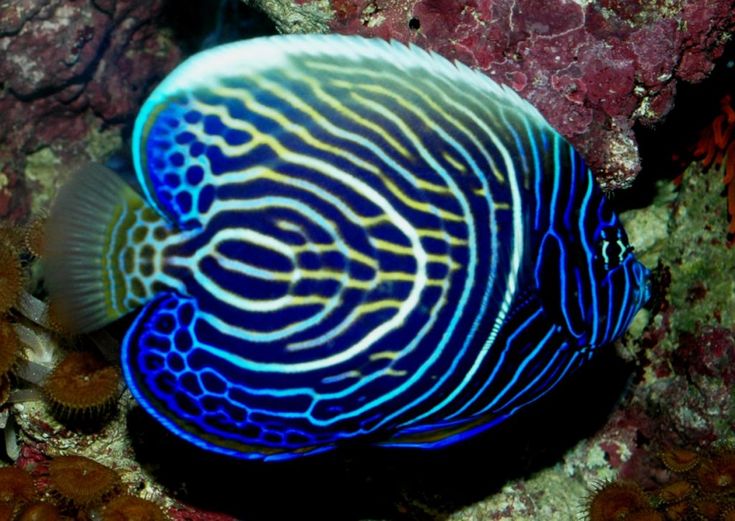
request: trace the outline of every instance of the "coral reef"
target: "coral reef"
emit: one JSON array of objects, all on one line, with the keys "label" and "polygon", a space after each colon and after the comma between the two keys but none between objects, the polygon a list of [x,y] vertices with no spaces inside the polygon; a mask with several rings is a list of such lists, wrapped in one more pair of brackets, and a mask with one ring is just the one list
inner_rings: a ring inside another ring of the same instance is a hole
[{"label": "coral reef", "polygon": [[88,351],[70,352],[50,373],[43,384],[43,390],[55,416],[63,421],[82,422],[89,424],[96,424],[113,410],[119,396],[122,382],[119,370],[106,362],[100,356]]},{"label": "coral reef", "polygon": [[110,501],[102,508],[100,518],[104,521],[125,521],[129,520],[144,521],[166,521],[166,517],[158,506],[152,502],[132,495],[124,494],[116,497]]},{"label": "coral reef", "polygon": [[46,0],[37,2],[5,2],[0,4],[0,109],[4,121],[0,128],[0,217],[19,220],[27,217],[31,206],[38,210],[62,177],[89,159],[96,159],[115,146],[114,139],[107,139],[101,151],[98,137],[101,131],[110,138],[118,134],[121,125],[129,122],[150,86],[160,79],[180,58],[180,53],[154,23],[161,12],[163,1],[117,0],[65,2],[60,0]]},{"label": "coral reef", "polygon": [[587,513],[590,521],[621,521],[628,519],[649,519],[653,510],[651,501],[637,484],[625,481],[605,483],[591,497],[587,509]]},{"label": "coral reef", "polygon": [[[662,476],[663,483],[644,491],[637,483],[626,481],[609,482],[594,492],[587,507],[587,516],[590,521],[626,521],[642,519],[668,521],[693,520],[729,521],[735,511],[735,453],[730,449],[714,448],[704,453],[675,447],[661,453],[658,470]],[[650,472],[657,470],[651,467]]]},{"label": "coral reef", "polygon": [[115,471],[91,459],[81,456],[70,455],[53,458],[48,464],[48,482],[51,493],[62,503],[75,508],[87,508],[101,504],[105,498],[111,496],[118,487],[120,478]]},{"label": "coral reef", "polygon": [[[632,130],[635,123],[652,124],[661,120],[671,109],[679,80],[698,83],[709,74],[735,26],[735,7],[731,0],[682,0],[670,2],[651,2],[604,0],[590,2],[521,0],[463,1],[431,0],[332,0],[327,9],[332,16],[327,30],[338,32],[395,39],[414,43],[482,70],[499,82],[509,85],[538,107],[551,123],[583,153],[603,184],[610,189],[628,186],[640,169],[637,142]],[[283,1],[251,0],[275,18],[283,19]],[[306,7],[325,8],[323,1],[291,1],[292,13],[302,12]],[[298,33],[302,27],[279,24],[279,30]]]},{"label": "coral reef", "polygon": [[726,94],[721,101],[722,113],[716,116],[709,127],[704,129],[693,153],[696,157],[700,158],[704,168],[717,170],[722,173],[722,182],[726,186],[727,194],[729,221],[727,231],[732,242],[735,238],[735,105],[730,94]]},{"label": "coral reef", "polygon": [[18,510],[33,500],[36,494],[35,487],[32,479],[26,472],[14,467],[6,467],[0,469],[0,503],[10,506],[10,510],[14,512]]},{"label": "coral reef", "polygon": [[0,467],[0,513],[1,519],[20,521],[49,521],[65,519],[75,519],[79,520],[98,519],[105,521],[164,521],[168,518],[157,504],[123,492],[117,472],[91,459],[76,455],[54,457],[50,462],[41,461],[24,469],[17,467]]},{"label": "coral reef", "polygon": [[[628,362],[620,382],[609,379],[610,361],[581,386],[581,392],[563,394],[555,409],[544,400],[541,411],[529,411],[510,431],[447,454],[348,456],[322,471],[322,463],[269,470],[247,467],[235,484],[200,454],[181,456],[179,446],[147,425],[130,424],[137,408],[129,393],[124,391],[110,417],[93,432],[79,431],[57,421],[30,383],[12,373],[27,371],[26,358],[49,370],[66,351],[64,339],[54,332],[36,330],[25,315],[41,316],[20,304],[12,283],[19,251],[23,250],[24,275],[32,280],[34,267],[28,260],[41,238],[30,230],[0,236],[1,251],[13,253],[0,263],[11,275],[0,274],[0,291],[12,295],[2,324],[20,324],[34,331],[23,335],[24,351],[0,358],[1,392],[11,399],[0,411],[9,462],[31,474],[38,490],[48,494],[52,457],[73,454],[94,459],[120,475],[121,491],[152,500],[172,520],[228,521],[235,518],[206,510],[225,510],[247,518],[279,518],[271,509],[313,513],[337,511],[333,518],[486,520],[573,519],[592,499],[586,499],[593,484],[621,479],[637,483],[648,495],[627,520],[682,516],[684,503],[703,512],[707,505],[691,503],[703,485],[696,476],[715,442],[733,442],[735,337],[734,264],[722,230],[729,217],[722,199],[723,180],[733,187],[728,172],[732,126],[725,103],[680,187],[647,209],[624,216],[634,241],[648,266],[660,265],[652,323],[646,327],[646,316],[617,351]],[[688,0],[659,2],[604,0],[585,2],[397,0],[252,0],[273,16],[280,31],[327,30],[391,37],[412,42],[475,66],[519,91],[540,108],[558,128],[584,152],[609,188],[628,185],[640,166],[632,125],[658,123],[670,108],[680,81],[697,82],[707,76],[733,26],[733,1]],[[149,88],[179,60],[181,53],[156,23],[164,2],[132,0],[0,2],[0,88],[0,217],[16,220],[41,214],[62,178],[87,159],[99,159],[122,147],[121,133]],[[60,509],[34,495],[17,508],[8,505],[0,473],[0,514],[16,512],[22,519],[61,516]],[[143,512],[142,503],[121,498],[122,508]],[[157,437],[164,441],[148,452],[139,448]],[[112,505],[94,514],[115,519]]]}]

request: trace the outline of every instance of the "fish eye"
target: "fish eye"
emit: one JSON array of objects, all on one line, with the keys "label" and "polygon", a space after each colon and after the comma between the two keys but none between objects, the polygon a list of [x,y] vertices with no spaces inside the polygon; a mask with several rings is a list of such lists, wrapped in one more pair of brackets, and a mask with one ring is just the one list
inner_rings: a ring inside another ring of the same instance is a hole
[{"label": "fish eye", "polygon": [[605,227],[601,229],[597,245],[597,250],[595,255],[596,259],[602,266],[605,271],[611,270],[622,264],[626,257],[632,253],[633,249],[623,231],[621,227]]}]

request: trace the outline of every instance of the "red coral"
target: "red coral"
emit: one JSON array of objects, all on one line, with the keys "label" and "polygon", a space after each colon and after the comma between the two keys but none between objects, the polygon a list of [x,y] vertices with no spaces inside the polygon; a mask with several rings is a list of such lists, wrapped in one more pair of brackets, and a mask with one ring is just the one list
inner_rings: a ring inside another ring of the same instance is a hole
[{"label": "red coral", "polygon": [[723,172],[723,183],[727,188],[728,212],[730,219],[727,231],[731,237],[730,246],[734,243],[733,235],[735,235],[735,109],[733,103],[732,96],[728,94],[721,99],[721,112],[703,132],[694,150],[694,156],[701,159],[702,165],[707,169],[715,168]]}]

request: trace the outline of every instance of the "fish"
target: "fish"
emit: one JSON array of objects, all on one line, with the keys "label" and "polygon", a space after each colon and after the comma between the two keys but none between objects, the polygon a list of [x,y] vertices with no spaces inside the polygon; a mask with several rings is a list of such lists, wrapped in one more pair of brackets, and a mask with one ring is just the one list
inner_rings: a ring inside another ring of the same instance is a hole
[{"label": "fish", "polygon": [[295,35],[256,38],[215,47],[186,59],[153,90],[136,117],[131,142],[136,188],[102,165],[90,164],[63,185],[51,209],[42,259],[53,315],[64,330],[88,333],[136,311],[121,344],[121,366],[131,394],[152,417],[176,435],[205,450],[240,459],[282,461],[320,453],[358,441],[385,447],[437,449],[461,442],[493,427],[546,395],[603,347],[621,337],[650,296],[649,270],[637,260],[621,222],[581,156],[527,100],[480,72],[412,45],[353,36]]}]

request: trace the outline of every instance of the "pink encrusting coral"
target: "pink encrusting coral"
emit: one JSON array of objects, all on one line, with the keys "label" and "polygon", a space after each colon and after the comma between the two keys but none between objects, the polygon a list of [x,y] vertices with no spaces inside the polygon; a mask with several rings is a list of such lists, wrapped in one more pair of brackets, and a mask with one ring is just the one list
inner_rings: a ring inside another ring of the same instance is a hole
[{"label": "pink encrusting coral", "polygon": [[731,0],[689,0],[644,2],[632,0],[599,0],[591,3],[568,0],[332,0],[333,18],[330,25],[336,32],[377,36],[411,42],[482,70],[499,82],[509,85],[538,107],[554,126],[584,154],[601,181],[610,189],[628,185],[640,169],[637,145],[632,128],[638,122],[649,124],[660,121],[673,106],[677,81],[698,82],[705,78],[722,52],[729,32],[735,28],[735,3]]},{"label": "pink encrusting coral", "polygon": [[83,0],[72,2],[57,0],[24,0],[0,3],[0,133],[0,217],[19,219],[27,217],[31,191],[39,189],[24,177],[27,155],[48,146],[66,169],[90,159],[86,139],[92,130],[118,125],[130,121],[148,90],[180,60],[180,52],[160,32],[156,22],[164,4],[163,0]]}]

